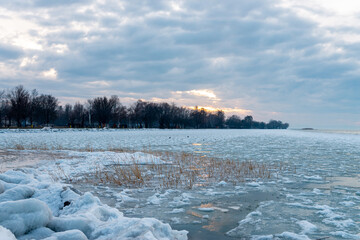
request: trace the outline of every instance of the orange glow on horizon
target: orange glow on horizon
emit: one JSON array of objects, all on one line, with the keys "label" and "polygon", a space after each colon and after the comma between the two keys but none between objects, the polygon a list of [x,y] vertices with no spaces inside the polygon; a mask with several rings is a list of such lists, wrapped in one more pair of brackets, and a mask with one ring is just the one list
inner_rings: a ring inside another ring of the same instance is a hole
[{"label": "orange glow on horizon", "polygon": [[[198,109],[203,109],[210,112],[223,111],[225,114],[226,115],[240,114],[245,115],[249,115],[253,113],[251,110],[236,108],[217,108],[209,106],[197,106]],[[196,109],[196,106],[190,106],[187,108],[194,109],[192,110]]]}]

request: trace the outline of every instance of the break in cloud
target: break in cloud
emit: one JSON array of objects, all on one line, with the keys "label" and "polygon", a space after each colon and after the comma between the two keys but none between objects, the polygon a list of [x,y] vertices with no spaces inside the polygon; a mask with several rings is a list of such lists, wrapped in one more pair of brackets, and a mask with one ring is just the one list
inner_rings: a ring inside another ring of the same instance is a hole
[{"label": "break in cloud", "polygon": [[265,1],[255,0],[235,1],[139,1],[100,0],[94,1],[73,0],[59,1],[36,0],[28,1],[10,1],[0,0],[0,89],[11,88],[21,83],[28,89],[36,88],[41,92],[54,94],[63,102],[83,101],[96,96],[117,94],[125,105],[140,99],[159,101],[171,101],[181,105],[225,109],[228,114],[252,115],[259,120],[280,119],[288,122],[294,127],[349,128],[359,128],[360,74],[358,51],[360,47],[359,14],[353,9],[360,9],[360,4],[349,0],[338,1],[332,0],[283,0]]}]

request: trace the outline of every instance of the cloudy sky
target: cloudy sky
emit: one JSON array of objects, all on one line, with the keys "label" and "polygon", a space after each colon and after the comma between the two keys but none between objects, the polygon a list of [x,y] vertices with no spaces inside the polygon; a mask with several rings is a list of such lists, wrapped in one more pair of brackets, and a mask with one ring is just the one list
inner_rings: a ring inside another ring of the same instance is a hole
[{"label": "cloudy sky", "polygon": [[85,102],[89,97],[118,95],[125,106],[139,99],[173,102],[179,105],[190,106],[198,105],[203,107],[224,109],[227,114],[237,114],[243,117],[250,114],[257,120],[279,119],[290,124],[294,128],[307,127],[349,129],[360,129],[360,11],[360,2],[351,0],[253,0],[201,1],[86,0],[0,0],[0,89],[10,89],[21,83],[28,89],[37,89],[41,93],[53,94],[63,103]]}]

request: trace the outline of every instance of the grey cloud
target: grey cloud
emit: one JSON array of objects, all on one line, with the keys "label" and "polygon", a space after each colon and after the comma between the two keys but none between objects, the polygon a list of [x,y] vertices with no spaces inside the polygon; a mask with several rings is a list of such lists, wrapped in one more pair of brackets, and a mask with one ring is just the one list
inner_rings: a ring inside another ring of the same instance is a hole
[{"label": "grey cloud", "polygon": [[[56,89],[58,95],[70,97],[80,95],[88,98],[95,94],[97,90],[112,93],[118,89],[124,96],[127,91],[139,96],[154,97],[171,96],[170,92],[209,88],[221,95],[221,91],[228,93],[221,97],[228,104],[233,99],[252,99],[239,106],[255,111],[297,111],[304,113],[334,111],[337,107],[341,111],[350,112],[357,108],[355,104],[359,99],[355,89],[359,89],[356,71],[358,66],[350,61],[343,61],[350,57],[357,58],[358,44],[338,43],[348,53],[344,54],[329,54],[318,46],[333,41],[325,36],[316,35],[318,24],[292,14],[288,10],[276,7],[276,2],[252,0],[246,1],[184,1],[179,3],[185,11],[174,12],[168,1],[109,1],[105,4],[86,1],[47,2],[43,0],[20,4],[20,10],[35,10],[33,15],[27,13],[26,18],[47,29],[52,29],[44,39],[49,49],[54,44],[66,44],[70,50],[60,55],[53,51],[39,53],[39,64],[33,68],[42,71],[54,67],[58,72],[59,83],[50,82],[39,87]],[[96,89],[88,88],[85,94],[80,88],[90,81],[109,81],[111,86],[100,86]],[[10,51],[4,56],[19,58],[22,52]],[[50,19],[36,13],[39,7],[50,15]],[[76,10],[91,4],[95,7],[82,12]],[[85,28],[73,29],[73,21],[82,24]],[[210,59],[224,59],[224,63],[213,64]],[[3,2],[5,7],[12,8],[13,4]],[[350,28],[341,30],[349,32],[359,30]],[[64,90],[60,86],[70,86]],[[162,11],[170,14],[158,14]],[[181,69],[178,73],[172,69]],[[344,102],[347,106],[341,107]]]},{"label": "grey cloud", "polygon": [[23,49],[18,48],[8,44],[1,44],[0,42],[0,60],[3,61],[14,59],[16,59],[23,55],[24,54],[22,50]]}]

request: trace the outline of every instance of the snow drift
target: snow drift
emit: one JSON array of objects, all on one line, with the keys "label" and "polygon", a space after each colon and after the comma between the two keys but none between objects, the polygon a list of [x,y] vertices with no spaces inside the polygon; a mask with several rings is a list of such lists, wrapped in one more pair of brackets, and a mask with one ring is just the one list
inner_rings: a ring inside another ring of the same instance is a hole
[{"label": "snow drift", "polygon": [[32,169],[24,169],[21,171],[16,171],[10,170],[0,175],[0,239],[15,239],[14,234],[19,240],[32,239],[108,239],[159,239],[163,240],[168,239],[176,239],[180,240],[187,239],[187,231],[180,231],[172,230],[169,224],[165,224],[158,220],[153,218],[130,218],[124,217],[122,213],[115,209],[101,203],[98,198],[89,193],[82,195],[77,194],[67,185],[51,182],[49,177]]}]

